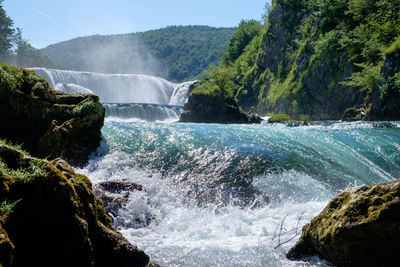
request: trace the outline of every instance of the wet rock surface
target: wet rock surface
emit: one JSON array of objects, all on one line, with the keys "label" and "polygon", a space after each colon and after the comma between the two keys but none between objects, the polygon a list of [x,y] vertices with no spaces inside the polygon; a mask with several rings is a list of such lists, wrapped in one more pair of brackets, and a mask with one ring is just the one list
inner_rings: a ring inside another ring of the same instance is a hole
[{"label": "wet rock surface", "polygon": [[23,144],[23,148],[27,150],[34,156],[52,158],[61,157],[74,165],[82,166],[87,162],[89,154],[97,148],[101,139],[101,130],[104,121],[105,109],[100,103],[98,97],[94,95],[77,95],[67,94],[52,89],[44,79],[36,75],[34,71],[0,64],[0,123],[1,127],[0,138],[4,138],[14,143]]},{"label": "wet rock surface", "polygon": [[400,241],[400,179],[389,183],[361,187],[344,191],[332,199],[324,210],[303,228],[302,236],[295,246],[286,255],[291,259],[300,259],[304,257],[316,255],[328,260],[339,266],[396,266],[398,261],[398,245]]},{"label": "wet rock surface", "polygon": [[149,256],[139,249],[131,244],[118,232],[111,226],[111,219],[92,191],[92,184],[86,176],[77,174],[69,164],[60,159],[48,161],[32,157],[14,148],[4,145],[0,145],[0,202],[3,206],[0,210],[0,263],[3,267],[20,266],[146,266],[149,260]]}]

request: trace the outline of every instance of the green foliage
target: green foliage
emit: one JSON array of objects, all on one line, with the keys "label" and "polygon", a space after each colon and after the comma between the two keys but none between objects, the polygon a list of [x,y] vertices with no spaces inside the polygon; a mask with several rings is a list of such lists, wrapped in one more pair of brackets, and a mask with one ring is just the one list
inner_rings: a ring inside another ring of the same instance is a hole
[{"label": "green foliage", "polygon": [[216,84],[220,89],[229,94],[232,94],[233,91],[235,86],[234,82],[235,74],[234,69],[231,67],[227,67],[223,66],[223,67],[210,66],[210,70],[207,74],[207,75],[212,82]]},{"label": "green foliage", "polygon": [[399,52],[400,50],[400,37],[398,37],[384,52],[385,55],[387,56],[396,52]]},{"label": "green foliage", "polygon": [[307,122],[310,120],[310,116],[306,114],[301,114],[300,117],[300,121]]},{"label": "green foliage", "polygon": [[13,212],[12,210],[18,202],[19,202],[23,199],[19,199],[11,203],[6,200],[3,201],[0,206],[0,214],[6,214],[8,215]]},{"label": "green foliage", "polygon": [[381,66],[374,66],[371,64],[354,64],[358,67],[362,69],[360,72],[354,72],[351,77],[349,77],[347,81],[342,82],[342,84],[349,86],[356,87],[360,87],[361,91],[365,91],[369,93],[372,93],[373,89],[377,86],[378,81],[381,80],[381,73],[380,75]]},{"label": "green foliage", "polygon": [[92,184],[90,180],[85,176],[84,175],[76,174],[74,178],[74,180],[77,184],[84,185],[90,188],[92,188]]},{"label": "green foliage", "polygon": [[251,67],[255,64],[258,52],[265,29],[258,21],[251,20],[249,21],[242,21],[229,42],[228,47],[218,67],[214,66],[210,66],[210,71],[205,74],[205,75],[211,82],[215,84],[223,91],[225,95],[231,97],[239,93],[239,88],[243,81],[244,76],[250,71]]},{"label": "green foliage", "polygon": [[14,34],[13,22],[7,15],[2,5],[3,0],[0,0],[0,61],[7,62],[9,62],[12,54],[11,49],[13,45],[13,32]]},{"label": "green foliage", "polygon": [[216,28],[205,26],[171,26],[166,28],[139,33],[102,36],[98,35],[78,38],[49,46],[41,50],[53,60],[57,68],[70,70],[89,71],[108,73],[144,73],[163,77],[176,82],[180,81],[197,79],[212,64],[216,65],[219,61],[226,48],[228,42],[236,28]]},{"label": "green foliage", "polygon": [[313,42],[314,49],[315,51],[315,56],[318,58],[322,58],[331,57],[335,56],[335,54],[340,47],[339,42],[341,36],[340,32],[336,31],[330,31],[320,37],[317,41]]},{"label": "green foliage", "polygon": [[20,152],[25,155],[29,156],[29,153],[22,149],[22,144],[13,144],[13,143],[9,141],[4,139],[0,139],[0,144],[3,145],[8,146],[18,151],[19,152]]},{"label": "green foliage", "polygon": [[223,92],[219,86],[214,83],[210,82],[206,82],[195,88],[191,93],[191,95],[204,95],[213,98],[223,98]]},{"label": "green foliage", "polygon": [[48,173],[47,170],[47,166],[49,164],[42,160],[32,160],[30,163],[29,167],[25,168],[12,169],[8,168],[6,164],[4,164],[0,159],[0,173],[5,173],[15,178],[24,180],[27,179],[29,180],[44,176]]},{"label": "green foliage", "polygon": [[294,121],[290,116],[290,115],[283,113],[273,114],[275,113],[270,113],[270,118],[268,120],[269,123],[277,123],[286,122],[290,122]]},{"label": "green foliage", "polygon": [[99,109],[100,107],[97,103],[97,102],[90,98],[89,98],[84,101],[80,103],[73,108],[72,112],[75,116],[79,116],[83,117],[92,114],[97,114],[101,112]]},{"label": "green foliage", "polygon": [[3,0],[0,0],[0,62],[5,62],[5,63],[19,66],[24,67],[54,67],[54,65],[50,58],[41,52],[30,45],[27,40],[22,37],[22,30],[19,28],[13,28],[13,22],[7,15],[1,4],[2,4]]},{"label": "green foliage", "polygon": [[255,36],[254,37],[248,45],[244,48],[243,52],[235,62],[234,65],[236,69],[237,74],[236,78],[240,84],[244,77],[250,70],[254,65],[256,62],[257,57],[259,48],[260,48],[262,40],[262,37],[265,31],[265,28],[261,28],[260,32]]},{"label": "green foliage", "polygon": [[253,39],[253,38],[259,34],[263,26],[259,21],[253,20],[246,21],[242,20],[239,25],[238,28],[229,41],[227,49],[222,57],[222,62],[225,66],[231,64],[237,60],[242,54],[244,50]]},{"label": "green foliage", "polygon": [[270,1],[267,1],[264,7],[264,11],[261,17],[263,24],[267,25],[269,15],[272,9],[272,5]]},{"label": "green foliage", "polygon": [[20,28],[16,28],[16,32],[14,36],[14,42],[16,47],[15,49],[16,65],[23,67],[48,67],[53,68],[54,64],[48,56],[44,54],[39,50],[36,49],[29,44],[27,40],[22,37],[22,31]]},{"label": "green foliage", "polygon": [[381,95],[380,94],[381,99],[384,99],[394,93],[400,94],[400,73],[397,73],[391,77],[388,77],[388,79],[384,81],[380,87],[380,91]]}]

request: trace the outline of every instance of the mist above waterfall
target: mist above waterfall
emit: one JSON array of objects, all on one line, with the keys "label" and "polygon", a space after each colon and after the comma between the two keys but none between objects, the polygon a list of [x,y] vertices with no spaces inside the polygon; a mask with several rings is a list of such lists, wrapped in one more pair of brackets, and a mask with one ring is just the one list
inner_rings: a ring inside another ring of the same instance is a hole
[{"label": "mist above waterfall", "polygon": [[78,63],[74,62],[73,66],[64,66],[68,69],[73,69],[77,71],[87,71],[111,74],[111,73],[128,74],[144,74],[167,78],[168,71],[159,62],[145,47],[138,38],[135,38],[131,35],[115,35],[105,36],[95,35],[85,38],[77,38],[71,41],[76,44],[70,46],[74,48],[74,57],[80,60]]}]

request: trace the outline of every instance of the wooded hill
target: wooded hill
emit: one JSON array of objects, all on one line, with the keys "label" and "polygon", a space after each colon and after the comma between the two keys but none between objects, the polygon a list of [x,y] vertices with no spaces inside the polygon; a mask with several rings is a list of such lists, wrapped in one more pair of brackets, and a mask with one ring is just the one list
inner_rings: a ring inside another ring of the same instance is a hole
[{"label": "wooded hill", "polygon": [[217,28],[206,26],[171,26],[166,28],[137,33],[110,35],[105,36],[99,35],[78,38],[48,46],[41,51],[52,59],[58,69],[99,72],[104,73],[139,73],[160,76],[176,82],[198,78],[200,74],[207,70],[210,64],[217,64],[225,50],[228,42],[236,28]]}]

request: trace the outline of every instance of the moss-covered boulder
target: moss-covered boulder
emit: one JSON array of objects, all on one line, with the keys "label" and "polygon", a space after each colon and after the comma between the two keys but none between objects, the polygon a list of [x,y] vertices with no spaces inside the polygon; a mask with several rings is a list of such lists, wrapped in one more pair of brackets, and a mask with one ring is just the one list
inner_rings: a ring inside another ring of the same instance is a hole
[{"label": "moss-covered boulder", "polygon": [[180,121],[183,122],[210,123],[261,123],[261,118],[255,115],[250,116],[244,113],[233,96],[231,92],[221,89],[218,85],[211,82],[206,82],[196,87],[190,94],[187,102],[184,107],[184,111],[181,116]]},{"label": "moss-covered boulder", "polygon": [[96,149],[101,139],[101,129],[104,121],[105,109],[100,103],[98,97],[93,95],[73,95],[53,90],[46,81],[30,70],[0,64],[0,138],[4,138],[23,145],[23,147],[35,156],[53,158],[62,157],[72,164],[81,165],[87,161],[88,155]]},{"label": "moss-covered boulder", "polygon": [[32,157],[6,145],[0,145],[0,266],[6,267],[23,266],[146,266],[149,258],[145,253],[129,243],[120,233],[113,229],[110,218],[93,193],[91,183],[88,178],[75,172],[68,163],[62,160],[47,161]]},{"label": "moss-covered boulder", "polygon": [[298,259],[305,256],[317,255],[340,266],[397,266],[400,240],[400,179],[392,182],[346,190],[332,199],[324,210],[307,225],[303,229],[302,236],[295,246],[286,255],[291,259]]}]

